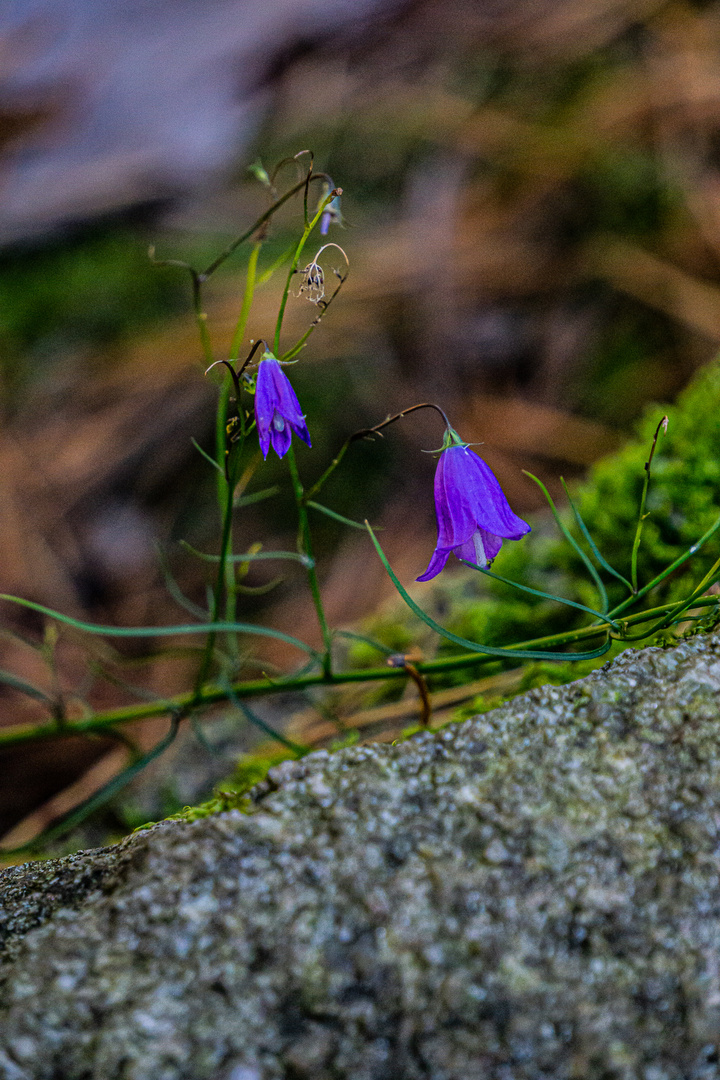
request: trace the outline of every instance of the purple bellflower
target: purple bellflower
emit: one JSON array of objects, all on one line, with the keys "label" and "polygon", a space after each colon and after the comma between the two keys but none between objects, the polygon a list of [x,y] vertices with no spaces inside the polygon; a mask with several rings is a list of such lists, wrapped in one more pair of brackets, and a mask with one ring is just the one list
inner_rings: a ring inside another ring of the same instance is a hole
[{"label": "purple bellflower", "polygon": [[417,580],[425,581],[435,577],[444,567],[451,552],[461,559],[482,567],[490,565],[500,550],[503,539],[519,539],[530,531],[530,526],[512,512],[497,479],[487,464],[475,453],[450,429],[445,437],[449,444],[444,448],[438,462],[434,484],[434,490],[438,528],[438,541],[427,569]]},{"label": "purple bellflower", "polygon": [[279,361],[267,351],[260,362],[257,373],[255,395],[255,415],[261,450],[265,459],[271,445],[281,459],[290,447],[293,432],[309,446],[311,446],[310,438],[298,400],[289,380],[285,374]]}]

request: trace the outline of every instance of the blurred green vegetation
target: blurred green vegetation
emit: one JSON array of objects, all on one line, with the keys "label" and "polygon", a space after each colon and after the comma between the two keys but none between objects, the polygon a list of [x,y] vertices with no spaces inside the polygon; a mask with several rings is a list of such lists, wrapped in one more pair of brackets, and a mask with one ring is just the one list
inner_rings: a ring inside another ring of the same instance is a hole
[{"label": "blurred green vegetation", "polygon": [[148,257],[148,246],[136,230],[122,224],[85,229],[71,240],[61,239],[31,248],[7,250],[0,255],[0,363],[6,387],[10,393],[29,381],[51,376],[51,363],[66,351],[96,349],[111,345],[160,321],[176,315],[187,305],[187,283],[175,272],[154,268]]}]

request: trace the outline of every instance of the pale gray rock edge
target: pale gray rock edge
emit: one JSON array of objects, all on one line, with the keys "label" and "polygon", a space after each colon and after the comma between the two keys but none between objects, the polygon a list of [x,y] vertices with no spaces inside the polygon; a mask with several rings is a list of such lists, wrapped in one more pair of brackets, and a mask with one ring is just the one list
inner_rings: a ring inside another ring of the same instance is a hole
[{"label": "pale gray rock edge", "polygon": [[0,996],[0,1079],[5,1080],[350,1080],[613,1080],[709,1080],[720,1076],[720,749],[720,635],[693,638],[672,649],[625,653],[613,664],[570,686],[533,691],[473,720],[393,746],[358,747],[282,765],[255,794],[255,814],[229,813],[195,823],[166,823],[110,849],[8,870],[0,876],[0,921],[5,939]]}]

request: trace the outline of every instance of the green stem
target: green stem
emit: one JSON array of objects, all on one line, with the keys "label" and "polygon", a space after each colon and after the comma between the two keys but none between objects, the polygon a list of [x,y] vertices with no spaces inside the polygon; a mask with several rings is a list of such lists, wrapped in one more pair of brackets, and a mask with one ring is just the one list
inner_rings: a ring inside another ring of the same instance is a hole
[{"label": "green stem", "polygon": [[300,554],[305,556],[309,561],[306,567],[309,585],[321,630],[325,651],[323,659],[323,673],[329,678],[332,673],[332,636],[326,620],[319,587],[312,547],[311,534],[304,491],[297,467],[294,449],[291,445],[287,455],[298,513],[299,524],[298,543]]},{"label": "green stem", "polygon": [[[673,622],[677,621],[680,616],[691,607],[696,606],[696,602],[708,588],[717,581],[720,570],[720,560],[718,558],[711,568],[689,597],[679,605],[677,609],[660,619],[656,625],[650,628],[644,636],[649,636],[665,629]],[[717,604],[717,598],[713,598]]]},{"label": "green stem", "polygon": [[720,516],[700,539],[697,543],[693,545],[682,555],[677,558],[669,566],[635,594],[628,598],[608,613],[609,617],[613,618],[624,611],[647,594],[686,562],[702,548],[708,540],[720,530]]},{"label": "green stem", "polygon": [[598,561],[605,570],[626,586],[626,587],[632,593],[632,587],[625,577],[613,568],[603,556],[599,550],[581,516],[579,511],[572,498],[567,484],[561,476],[561,482],[565,491],[569,504],[573,512],[576,521],[582,533]]},{"label": "green stem", "polygon": [[[216,595],[219,599],[224,589],[225,601],[225,619],[229,622],[235,621],[237,602],[235,571],[229,557],[232,550],[232,526],[234,493],[245,434],[245,422],[242,403],[238,399],[237,410],[242,432],[240,443],[235,449],[231,449],[230,473],[225,491],[220,495],[223,476],[218,476],[218,488],[223,529]],[[249,257],[243,301],[237,325],[231,342],[229,358],[231,362],[237,360],[241,349],[254,296],[258,259],[263,241],[256,241]],[[231,653],[237,660],[240,653],[239,642],[236,634],[232,634],[227,637]],[[227,423],[227,409],[229,390],[226,379],[224,389],[227,393],[224,406],[223,455],[225,452],[225,431]],[[221,436],[218,423],[216,437]],[[218,456],[218,464],[222,463]]]},{"label": "green stem", "polygon": [[281,197],[277,200],[255,221],[253,225],[231,243],[198,277],[203,281],[207,280],[219,267],[240,246],[268,221],[279,208],[292,197],[304,188],[308,182],[325,179],[325,174],[318,173],[300,181]]},{"label": "green stem", "polygon": [[485,566],[481,566],[465,559],[459,559],[467,566],[482,573],[495,580],[526,593],[580,610],[606,623],[614,630],[618,630],[617,624],[607,616],[580,603],[552,594],[541,591],[504,577],[490,570]]},{"label": "green stem", "polygon": [[305,245],[313,229],[320,219],[325,208],[333,198],[330,194],[321,204],[313,218],[306,224],[295,251],[287,277],[281,299],[275,330],[273,352],[275,356],[280,356],[280,338],[283,320],[293,276],[296,274],[299,260]]},{"label": "green stem", "polygon": [[661,427],[667,432],[668,417],[664,416],[657,426],[655,431],[649,456],[644,466],[645,473],[641,498],[638,521],[634,538],[631,556],[631,581],[633,594],[638,595],[638,570],[637,566],[639,549],[644,523],[646,516],[645,509],[650,477],[650,470]]},{"label": "green stem", "polygon": [[[228,687],[206,686],[200,691],[182,694],[162,701],[138,703],[95,714],[77,721],[69,720],[61,732],[53,721],[35,725],[29,724],[0,728],[0,746],[10,746],[49,738],[80,734],[102,733],[106,728],[122,723],[134,722],[164,714],[182,712],[190,707],[205,707],[228,699]],[[274,680],[268,677],[232,683],[233,694],[239,698],[257,697],[273,693],[304,690],[314,686],[335,686],[408,677],[404,669],[385,666],[379,668],[333,672],[329,676],[322,672]],[[508,651],[524,651],[578,643],[606,634],[606,628],[602,624],[529,640],[509,646]],[[425,675],[442,674],[470,667],[479,668],[498,663],[497,658],[472,652],[415,664],[418,670]],[[628,617],[622,624],[626,628],[656,619],[661,615],[672,616],[685,605],[686,600],[651,609]],[[717,607],[718,597],[700,597],[693,601],[693,607]],[[573,654],[568,652],[566,659],[571,662]]]},{"label": "green stem", "polygon": [[228,481],[226,470],[227,427],[230,396],[233,385],[231,376],[224,367],[225,374],[219,395],[216,413],[215,436],[215,461],[218,467],[216,482],[216,496],[221,522],[224,520]]},{"label": "green stem", "polygon": [[[234,622],[235,609],[234,568],[228,558],[232,543],[233,505],[233,493],[237,480],[238,469],[243,444],[232,450],[227,480],[224,474],[221,478],[224,484],[223,503],[221,508],[222,518],[222,531],[217,574],[211,616],[211,623],[218,623],[224,598],[227,622]],[[199,693],[209,674],[217,635],[217,631],[210,631],[195,684],[195,692]],[[237,654],[237,638],[234,634],[228,637],[235,643],[234,653]]]},{"label": "green stem", "polygon": [[[242,437],[239,445],[230,449],[229,468],[226,472],[227,434],[228,413],[232,383],[230,376],[226,374],[221,388],[216,415],[215,444],[216,462],[218,466],[217,485],[217,498],[222,530],[222,534],[217,581],[215,588],[212,622],[218,621],[223,597],[225,598],[225,620],[230,623],[236,620],[236,598],[234,569],[228,558],[232,548],[233,497],[244,440],[244,420],[241,402],[236,403],[241,426]],[[249,257],[244,294],[239,318],[230,346],[230,361],[237,360],[241,348],[254,295],[258,258],[262,245],[262,241],[256,241]],[[215,635],[210,633],[196,683],[196,692],[201,687],[208,675],[215,643]],[[240,655],[237,635],[228,635],[233,656]]]},{"label": "green stem", "polygon": [[430,402],[422,402],[407,408],[391,416],[387,416],[384,420],[370,428],[360,429],[348,437],[331,463],[315,484],[305,493],[304,500],[307,505],[321,489],[340,463],[351,444],[357,440],[369,438],[379,433],[386,427],[419,410],[429,408],[439,413],[448,428],[449,422],[443,410],[435,404]]},{"label": "green stem", "polygon": [[560,530],[581,559],[593,580],[599,593],[603,615],[608,613],[608,599],[605,587],[594,565],[564,524],[551,496],[543,482],[533,474],[526,470],[522,470],[524,474],[534,481],[541,489],[550,507],[551,511]]}]

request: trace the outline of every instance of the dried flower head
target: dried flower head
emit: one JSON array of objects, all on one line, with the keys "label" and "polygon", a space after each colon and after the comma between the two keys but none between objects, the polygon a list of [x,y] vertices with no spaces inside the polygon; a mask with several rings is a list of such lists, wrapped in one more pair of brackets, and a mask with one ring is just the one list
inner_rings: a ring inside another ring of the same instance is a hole
[{"label": "dried flower head", "polygon": [[325,294],[325,285],[324,272],[321,265],[316,261],[317,257],[306,266],[302,272],[302,280],[298,292],[298,296],[305,295],[312,303],[319,303],[323,298]]}]

